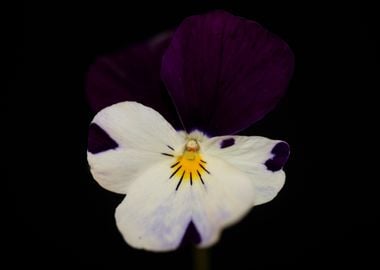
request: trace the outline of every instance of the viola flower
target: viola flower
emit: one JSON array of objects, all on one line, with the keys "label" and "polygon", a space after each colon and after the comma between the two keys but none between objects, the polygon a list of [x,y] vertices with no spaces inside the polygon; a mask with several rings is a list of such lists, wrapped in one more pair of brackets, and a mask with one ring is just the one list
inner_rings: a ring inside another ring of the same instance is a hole
[{"label": "viola flower", "polygon": [[176,250],[189,227],[195,229],[199,247],[207,247],[217,242],[223,228],[232,225],[244,217],[252,207],[271,201],[284,185],[285,174],[282,168],[289,156],[289,146],[285,142],[257,136],[240,136],[236,134],[260,119],[274,107],[284,93],[293,70],[293,54],[285,42],[256,23],[221,11],[215,11],[185,19],[173,33],[167,33],[145,43],[133,46],[122,52],[100,58],[90,69],[87,80],[87,94],[91,108],[97,113],[92,122],[89,132],[88,159],[93,177],[105,189],[126,195],[115,213],[117,226],[127,243],[133,247],[156,251]]}]

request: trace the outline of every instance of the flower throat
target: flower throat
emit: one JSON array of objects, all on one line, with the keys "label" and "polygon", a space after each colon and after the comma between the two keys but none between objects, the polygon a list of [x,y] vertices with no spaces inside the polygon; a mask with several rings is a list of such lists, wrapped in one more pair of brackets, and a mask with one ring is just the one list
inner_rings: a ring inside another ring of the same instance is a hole
[{"label": "flower throat", "polygon": [[190,185],[193,185],[193,181],[200,181],[203,185],[205,184],[202,175],[205,173],[211,174],[206,168],[207,161],[203,160],[200,154],[200,146],[196,139],[189,139],[186,144],[184,148],[182,156],[175,157],[176,159],[175,163],[170,166],[172,172],[169,179],[174,178],[179,179],[176,189],[177,191],[183,181],[190,182]]}]

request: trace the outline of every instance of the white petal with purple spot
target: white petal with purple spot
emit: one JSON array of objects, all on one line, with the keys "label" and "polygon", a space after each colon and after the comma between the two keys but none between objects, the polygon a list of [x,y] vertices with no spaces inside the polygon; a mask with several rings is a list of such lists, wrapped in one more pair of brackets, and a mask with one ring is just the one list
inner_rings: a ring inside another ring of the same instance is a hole
[{"label": "white petal with purple spot", "polygon": [[122,102],[113,105],[102,110],[95,116],[93,122],[106,132],[118,145],[117,149],[112,149],[94,154],[88,151],[87,155],[92,174],[96,181],[103,187],[113,192],[125,194],[128,190],[129,185],[133,181],[145,170],[156,163],[160,161],[165,157],[172,157],[178,154],[172,149],[180,149],[183,143],[183,134],[175,131],[174,129],[159,113],[152,109],[135,102]]},{"label": "white petal with purple spot", "polygon": [[273,152],[277,145],[286,145],[287,149],[278,154],[283,158],[280,160],[285,162],[289,154],[287,144],[282,141],[268,139],[268,138],[257,136],[247,137],[249,136],[223,136],[211,138],[204,145],[204,151],[213,156],[221,158],[228,163],[249,176],[255,189],[255,205],[263,204],[270,201],[276,196],[283,186],[285,181],[285,174],[281,169],[284,164],[277,164],[276,170],[272,167],[268,167],[268,161],[276,160],[276,153]]}]

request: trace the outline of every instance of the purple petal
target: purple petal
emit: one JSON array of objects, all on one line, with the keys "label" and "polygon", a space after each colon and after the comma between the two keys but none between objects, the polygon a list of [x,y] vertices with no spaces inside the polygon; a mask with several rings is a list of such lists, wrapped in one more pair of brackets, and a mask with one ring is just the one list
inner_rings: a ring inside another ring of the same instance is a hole
[{"label": "purple petal", "polygon": [[255,22],[240,18],[223,11],[214,11],[203,15],[193,16],[185,19],[174,34],[170,45],[163,57],[161,72],[162,78],[176,105],[186,129],[191,130],[196,128],[212,135],[220,135],[233,134],[249,126],[260,119],[276,105],[284,93],[293,71],[293,55],[287,44],[278,37],[272,34]]},{"label": "purple petal", "polygon": [[95,113],[106,107],[122,101],[135,101],[155,109],[177,128],[179,127],[179,120],[173,104],[160,78],[160,71],[162,55],[170,42],[172,33],[168,32],[159,35],[145,43],[135,45],[120,52],[104,56],[100,58],[91,66],[87,75],[86,86],[86,92],[90,107]]}]

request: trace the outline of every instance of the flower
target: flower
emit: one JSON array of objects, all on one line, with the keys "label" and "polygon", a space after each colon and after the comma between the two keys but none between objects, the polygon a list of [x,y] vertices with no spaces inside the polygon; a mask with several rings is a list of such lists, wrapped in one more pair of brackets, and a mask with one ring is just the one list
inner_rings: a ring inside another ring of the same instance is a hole
[{"label": "flower", "polygon": [[257,136],[240,136],[236,134],[261,118],[274,107],[284,93],[293,70],[293,56],[287,44],[256,23],[221,11],[214,11],[206,14],[189,17],[183,21],[174,33],[167,33],[144,44],[134,46],[122,52],[99,59],[90,69],[87,80],[87,93],[90,105],[97,113],[92,122],[89,133],[88,160],[93,177],[105,189],[127,195],[115,211],[116,223],[126,242],[133,247],[156,251],[169,251],[178,248],[187,228],[194,227],[199,235],[198,247],[207,247],[217,242],[223,228],[235,223],[244,217],[252,207],[272,200],[284,185],[285,174],[282,168],[289,156],[289,146],[285,142]]}]

